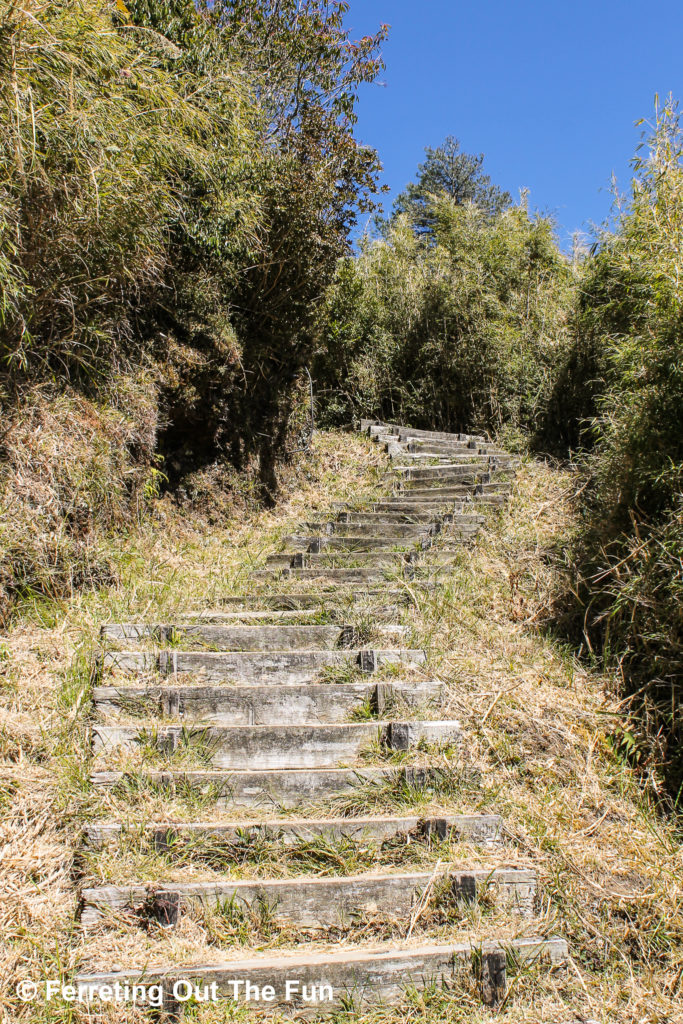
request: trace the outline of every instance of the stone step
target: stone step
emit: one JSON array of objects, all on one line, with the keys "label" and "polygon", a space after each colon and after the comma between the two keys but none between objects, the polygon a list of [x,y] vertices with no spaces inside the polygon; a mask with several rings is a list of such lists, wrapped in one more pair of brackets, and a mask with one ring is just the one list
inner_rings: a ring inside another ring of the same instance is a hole
[{"label": "stone step", "polygon": [[119,771],[96,771],[91,776],[94,787],[107,790],[117,787],[121,790],[161,792],[169,799],[189,797],[193,807],[198,800],[204,805],[227,810],[241,808],[257,811],[304,810],[318,802],[329,806],[330,800],[351,798],[360,793],[373,792],[418,793],[435,799],[444,788],[450,790],[451,780],[440,768],[387,766],[381,767],[359,765],[351,768],[342,768],[246,771],[194,770],[181,769],[161,771],[142,771],[134,773]]},{"label": "stone step", "polygon": [[108,719],[165,716],[210,724],[233,725],[263,725],[349,722],[354,712],[367,708],[368,715],[386,716],[387,709],[400,706],[415,707],[442,702],[445,698],[445,685],[435,681],[407,683],[393,682],[376,684],[370,682],[296,685],[206,686],[96,687],[93,692],[94,711]]},{"label": "stone step", "polygon": [[137,674],[155,672],[165,676],[178,675],[186,673],[199,674],[206,680],[288,684],[312,682],[321,673],[332,669],[371,672],[384,665],[424,665],[427,661],[425,651],[394,648],[373,650],[310,650],[255,652],[160,651],[106,651],[101,657],[102,670]]},{"label": "stone step", "polygon": [[250,770],[272,770],[333,767],[351,763],[377,743],[387,750],[411,750],[418,746],[430,745],[451,746],[460,744],[462,740],[461,726],[457,721],[420,721],[403,722],[372,721],[338,724],[227,726],[113,726],[93,725],[92,730],[92,749],[95,757],[122,750],[137,751],[143,746],[160,754],[171,756],[180,750],[190,755],[194,752],[206,763],[221,769]]},{"label": "stone step", "polygon": [[383,843],[399,839],[407,842],[444,841],[452,840],[487,846],[499,846],[503,841],[503,819],[497,814],[446,814],[437,817],[403,816],[381,816],[348,818],[247,820],[218,823],[214,821],[184,823],[160,822],[145,825],[104,822],[86,826],[84,835],[90,848],[101,849],[118,845],[124,837],[136,842],[144,838],[155,850],[172,855],[174,848],[182,855],[188,842],[200,852],[205,846],[214,851],[218,847],[243,849],[253,844],[260,852],[266,846],[289,848],[304,845],[321,838],[335,844],[344,841],[380,847]]},{"label": "stone step", "polygon": [[101,627],[101,637],[106,640],[129,640],[133,641],[150,640],[165,644],[181,644],[185,641],[197,641],[222,651],[244,651],[304,649],[331,649],[347,645],[354,640],[350,627],[335,625],[225,625],[218,623],[194,623],[185,625],[142,623],[111,623]]},{"label": "stone step", "polygon": [[213,964],[156,968],[145,965],[132,970],[75,976],[74,983],[92,993],[92,1002],[100,991],[109,999],[113,986],[160,985],[166,1013],[182,1013],[182,1002],[188,995],[187,982],[196,984],[200,994],[214,985],[217,999],[234,1001],[251,1012],[280,1010],[292,1014],[327,1013],[339,1007],[361,1010],[378,1003],[393,1005],[400,1004],[409,988],[453,987],[469,974],[481,975],[480,990],[483,1001],[494,1003],[505,995],[505,960],[516,969],[525,964],[542,965],[561,964],[568,956],[567,942],[560,938],[531,937],[419,946],[394,942],[373,948],[338,949],[292,954],[287,951]]},{"label": "stone step", "polygon": [[518,868],[444,868],[439,871],[416,871],[397,874],[364,874],[352,876],[312,877],[304,876],[280,879],[210,881],[187,883],[170,882],[154,885],[107,885],[82,889],[81,925],[86,928],[93,926],[105,915],[112,917],[129,912],[143,919],[155,919],[166,925],[176,925],[185,911],[197,904],[219,909],[226,905],[244,913],[256,907],[264,907],[273,924],[287,925],[306,930],[345,931],[369,918],[408,922],[413,911],[421,901],[434,910],[463,903],[478,903],[483,897],[519,916],[531,917],[537,889],[536,871]]}]

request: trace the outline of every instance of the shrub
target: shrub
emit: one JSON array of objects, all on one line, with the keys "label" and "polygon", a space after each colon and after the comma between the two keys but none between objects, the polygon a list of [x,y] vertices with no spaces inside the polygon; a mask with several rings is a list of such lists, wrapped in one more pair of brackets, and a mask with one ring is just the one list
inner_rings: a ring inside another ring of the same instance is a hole
[{"label": "shrub", "polygon": [[630,198],[621,203],[614,232],[603,234],[597,252],[587,265],[577,346],[588,343],[603,352],[603,390],[596,396],[597,414],[590,425],[590,449],[582,461],[587,480],[580,503],[580,530],[568,558],[572,594],[568,614],[576,634],[609,664],[616,666],[628,716],[619,742],[643,764],[663,773],[671,790],[677,794],[683,784],[683,717],[681,710],[683,659],[683,347],[683,134],[676,105],[669,101],[657,114],[645,151],[638,153]]}]

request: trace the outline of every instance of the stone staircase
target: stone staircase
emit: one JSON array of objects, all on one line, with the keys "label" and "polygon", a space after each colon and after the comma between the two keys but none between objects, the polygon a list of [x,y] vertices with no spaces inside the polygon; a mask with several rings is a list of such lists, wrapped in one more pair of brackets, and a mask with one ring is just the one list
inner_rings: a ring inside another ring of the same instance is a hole
[{"label": "stone staircase", "polygon": [[[322,1012],[329,1008],[398,1002],[408,986],[463,983],[492,1007],[506,997],[506,969],[560,965],[567,953],[563,939],[544,934],[534,919],[540,901],[535,870],[504,845],[504,824],[498,814],[461,812],[461,793],[477,789],[477,773],[467,766],[467,740],[458,721],[442,715],[449,699],[444,683],[430,676],[428,652],[412,645],[407,603],[418,587],[433,593],[463,545],[472,543],[483,522],[481,509],[507,500],[516,460],[483,439],[366,421],[361,427],[388,451],[387,496],[366,509],[338,505],[334,521],[305,523],[253,576],[251,595],[227,599],[219,611],[171,624],[136,622],[103,626],[99,684],[93,692],[93,786],[132,802],[127,816],[94,823],[85,830],[88,855],[122,859],[130,843],[159,859],[160,877],[100,885],[89,877],[81,893],[80,927],[95,935],[98,929],[153,929],[155,954],[135,967],[77,977],[95,990],[115,984],[162,984],[167,1018],[181,1019],[185,989],[173,991],[179,978],[256,1009]],[[212,914],[247,928],[249,957],[234,943],[208,945],[204,963],[164,959],[185,916],[202,920]],[[140,812],[148,795],[186,801],[187,813],[146,821]],[[276,954],[260,952],[264,932],[281,934]],[[306,874],[299,868],[316,854],[320,862]]]}]

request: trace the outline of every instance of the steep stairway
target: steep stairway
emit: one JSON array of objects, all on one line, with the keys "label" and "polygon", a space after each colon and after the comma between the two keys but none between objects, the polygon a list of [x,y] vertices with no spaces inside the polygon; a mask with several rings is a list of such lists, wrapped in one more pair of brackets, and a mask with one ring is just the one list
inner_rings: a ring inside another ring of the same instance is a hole
[{"label": "steep stairway", "polygon": [[[361,427],[387,451],[386,496],[369,507],[337,506],[332,520],[306,522],[252,576],[252,593],[227,599],[219,611],[171,623],[129,622],[104,625],[92,722],[93,785],[110,798],[118,816],[90,824],[84,838],[80,927],[89,932],[143,929],[154,938],[151,955],[135,966],[77,978],[95,991],[114,984],[162,984],[167,1016],[182,1018],[186,980],[257,1009],[322,1012],[332,1007],[399,1001],[408,986],[468,984],[491,1007],[506,998],[506,970],[561,965],[567,953],[563,939],[545,934],[536,917],[541,898],[535,869],[506,846],[501,816],[462,809],[463,799],[477,788],[477,774],[468,764],[467,737],[449,710],[447,686],[430,672],[432,653],[413,643],[409,605],[417,587],[433,592],[464,545],[473,543],[483,522],[482,507],[503,504],[510,491],[516,460],[483,439],[366,421]],[[188,922],[208,937],[203,962],[179,960],[174,939]],[[111,871],[95,868],[105,856]],[[172,811],[160,821],[159,805]]]}]

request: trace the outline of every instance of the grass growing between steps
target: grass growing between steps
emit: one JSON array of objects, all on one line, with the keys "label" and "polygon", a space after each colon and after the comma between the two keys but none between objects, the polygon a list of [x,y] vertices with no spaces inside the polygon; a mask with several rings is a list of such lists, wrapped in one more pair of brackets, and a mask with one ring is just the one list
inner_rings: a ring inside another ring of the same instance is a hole
[{"label": "grass growing between steps", "polygon": [[[675,1024],[680,1017],[683,951],[681,832],[658,815],[648,790],[609,746],[610,725],[620,709],[606,703],[604,680],[577,664],[568,651],[543,634],[544,609],[553,583],[546,552],[572,529],[564,503],[572,478],[546,466],[530,463],[522,467],[509,508],[486,513],[487,527],[474,546],[451,553],[452,565],[434,590],[393,577],[385,589],[405,593],[408,603],[397,616],[410,630],[399,646],[425,646],[431,653],[425,676],[448,684],[448,698],[438,717],[460,719],[466,736],[466,757],[444,766],[441,782],[431,787],[408,785],[403,777],[360,789],[317,811],[345,815],[408,810],[494,811],[503,814],[509,835],[507,850],[479,854],[480,861],[534,864],[540,875],[539,921],[524,924],[527,933],[563,934],[569,941],[572,957],[568,970],[511,969],[507,1002],[495,1018],[482,1008],[473,978],[467,973],[451,992],[408,993],[402,1008],[339,1012],[334,1024],[399,1024],[428,1021],[446,1024],[556,1024],[583,1019],[608,1024]],[[274,512],[257,512],[211,528],[160,511],[160,522],[110,546],[122,580],[117,586],[58,605],[33,604],[0,646],[0,755],[3,760],[0,807],[3,834],[0,975],[8,989],[0,992],[0,1020],[36,1024],[131,1024],[144,1019],[144,1013],[120,1007],[90,1014],[71,1008],[23,1006],[11,994],[20,978],[69,977],[76,970],[122,967],[159,959],[159,938],[123,921],[85,939],[74,925],[75,882],[87,876],[88,884],[107,881],[113,870],[108,850],[77,860],[73,854],[84,823],[116,816],[141,824],[172,819],[211,818],[219,792],[177,791],[172,801],[164,788],[127,781],[114,790],[92,791],[85,732],[92,681],[91,656],[100,622],[141,618],[172,623],[184,613],[218,606],[220,598],[246,591],[248,566],[260,564],[301,521],[321,519],[332,502],[379,494],[377,447],[345,435],[320,435],[313,460],[300,468],[298,483]],[[177,964],[248,955],[242,945],[227,951],[208,944],[205,926],[189,919],[184,931],[163,938],[164,955]],[[312,844],[285,868],[290,873],[335,873],[334,856],[365,871],[370,855]],[[402,941],[414,945],[485,933],[492,921],[458,920]],[[187,1017],[205,1024],[255,1020],[253,1012],[198,1006]],[[342,621],[353,624],[353,612],[373,626],[373,608],[347,608]],[[310,586],[291,578],[276,585],[280,592],[299,593]],[[374,862],[404,866],[403,851],[393,849]],[[435,850],[410,851],[411,864],[432,863]],[[371,923],[353,939],[371,944],[381,938]],[[130,870],[145,870],[144,854],[131,852]],[[323,607],[331,609],[340,600],[319,586]],[[340,948],[317,939],[308,945],[320,951]],[[514,934],[501,918],[496,937]],[[267,860],[244,868],[259,875]],[[281,932],[273,941],[277,949],[288,945]],[[273,861],[274,872],[284,876],[283,861]],[[150,878],[157,855],[146,865]]]}]

